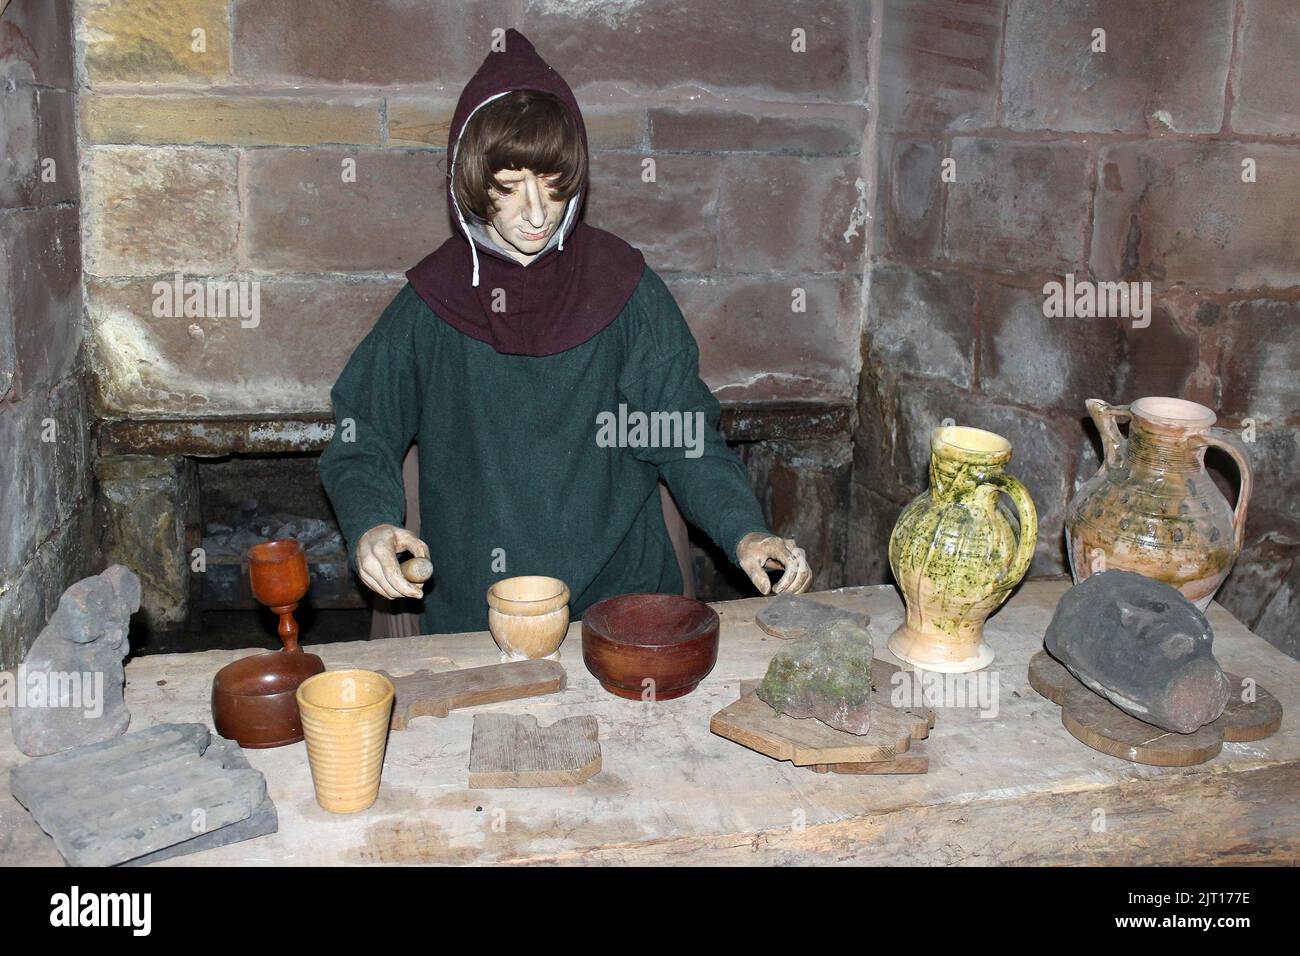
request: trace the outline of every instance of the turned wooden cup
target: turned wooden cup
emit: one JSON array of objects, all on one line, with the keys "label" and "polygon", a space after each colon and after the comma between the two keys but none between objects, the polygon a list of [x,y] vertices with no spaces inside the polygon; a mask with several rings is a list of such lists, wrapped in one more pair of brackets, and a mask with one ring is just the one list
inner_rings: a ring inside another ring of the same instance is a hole
[{"label": "turned wooden cup", "polygon": [[503,660],[517,660],[545,658],[555,655],[568,632],[570,590],[565,582],[551,577],[530,575],[504,579],[493,584],[487,593],[489,631],[502,651]]},{"label": "turned wooden cup", "polygon": [[381,674],[367,670],[351,669],[319,674],[304,681],[297,691],[310,768],[318,803],[324,809],[337,813],[353,813],[369,808],[377,798],[395,694],[393,684]]}]

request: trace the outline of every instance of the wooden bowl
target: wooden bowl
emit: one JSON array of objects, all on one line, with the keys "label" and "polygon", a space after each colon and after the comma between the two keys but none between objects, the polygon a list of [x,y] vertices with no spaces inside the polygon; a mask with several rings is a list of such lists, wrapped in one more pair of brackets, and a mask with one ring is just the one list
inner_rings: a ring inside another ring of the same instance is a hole
[{"label": "wooden bowl", "polygon": [[211,698],[214,723],[219,735],[238,742],[242,747],[257,749],[278,747],[302,741],[303,733],[298,705],[295,695],[300,683],[326,669],[318,655],[301,652],[291,653],[282,651],[250,656],[223,667],[214,677]]},{"label": "wooden bowl", "polygon": [[689,694],[715,665],[718,651],[719,617],[714,610],[702,602],[672,594],[642,593],[614,597],[591,606],[582,617],[583,659],[587,667],[607,691],[627,699],[669,700]]}]

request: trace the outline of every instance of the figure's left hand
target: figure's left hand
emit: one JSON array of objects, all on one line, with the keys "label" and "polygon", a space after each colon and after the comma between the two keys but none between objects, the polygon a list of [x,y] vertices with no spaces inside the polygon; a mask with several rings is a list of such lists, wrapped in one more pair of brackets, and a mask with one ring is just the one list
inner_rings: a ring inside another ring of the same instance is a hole
[{"label": "figure's left hand", "polygon": [[[753,532],[742,538],[737,548],[738,564],[749,576],[760,593],[801,593],[807,590],[811,584],[812,572],[803,549],[798,548],[794,539],[785,539],[763,532]],[[784,573],[775,586],[771,585],[765,568],[784,568]]]}]

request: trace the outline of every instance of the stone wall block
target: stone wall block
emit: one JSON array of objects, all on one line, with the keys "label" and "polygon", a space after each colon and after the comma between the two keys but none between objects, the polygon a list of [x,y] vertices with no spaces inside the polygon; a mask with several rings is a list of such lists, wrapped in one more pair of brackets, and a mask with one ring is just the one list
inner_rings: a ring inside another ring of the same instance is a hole
[{"label": "stone wall block", "polygon": [[97,520],[106,564],[123,564],[139,576],[143,590],[139,619],[147,631],[165,632],[182,629],[188,619],[190,579],[189,541],[196,540],[200,519],[197,465],[189,459],[135,458],[97,458],[94,467],[98,481]]}]

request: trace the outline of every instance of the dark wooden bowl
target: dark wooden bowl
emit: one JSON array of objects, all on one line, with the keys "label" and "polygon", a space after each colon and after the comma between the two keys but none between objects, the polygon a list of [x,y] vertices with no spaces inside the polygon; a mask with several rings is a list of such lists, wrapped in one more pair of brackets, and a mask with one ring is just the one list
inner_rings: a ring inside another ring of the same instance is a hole
[{"label": "dark wooden bowl", "polygon": [[629,699],[642,699],[649,688],[642,682],[653,679],[653,700],[669,700],[689,694],[715,665],[718,651],[719,618],[714,610],[702,602],[672,594],[643,593],[618,596],[595,604],[582,615],[583,662],[608,692]]},{"label": "dark wooden bowl", "polygon": [[244,658],[222,668],[214,677],[211,698],[215,728],[221,736],[237,741],[242,747],[257,749],[278,747],[302,741],[303,734],[296,696],[297,687],[308,678],[325,670],[323,662],[317,655],[301,652],[293,653],[281,651]]}]

